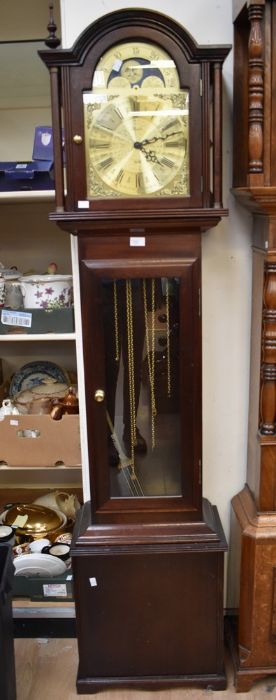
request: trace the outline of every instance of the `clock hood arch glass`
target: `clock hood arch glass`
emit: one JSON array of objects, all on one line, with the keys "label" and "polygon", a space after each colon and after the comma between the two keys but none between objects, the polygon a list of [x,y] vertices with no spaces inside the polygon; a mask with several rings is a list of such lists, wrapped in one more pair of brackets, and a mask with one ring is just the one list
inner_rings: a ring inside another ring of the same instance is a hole
[{"label": "clock hood arch glass", "polygon": [[107,197],[132,197],[189,196],[189,90],[181,89],[179,77],[175,63],[166,51],[153,43],[131,41],[117,44],[103,54],[96,67],[93,77],[92,90],[83,93],[87,186],[87,199]]}]

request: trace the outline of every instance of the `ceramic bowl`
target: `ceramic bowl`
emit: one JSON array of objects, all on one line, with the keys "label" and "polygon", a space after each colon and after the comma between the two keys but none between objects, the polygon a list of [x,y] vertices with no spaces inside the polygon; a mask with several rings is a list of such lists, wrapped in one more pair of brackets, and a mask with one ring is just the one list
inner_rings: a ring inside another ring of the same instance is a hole
[{"label": "ceramic bowl", "polygon": [[22,538],[22,541],[39,539],[44,538],[49,538],[52,533],[56,536],[60,530],[65,525],[66,517],[61,513],[48,508],[33,504],[19,504],[9,509],[6,514],[4,523],[16,528],[16,537]]},{"label": "ceramic bowl", "polygon": [[72,275],[32,275],[30,276],[24,276],[19,278],[23,299],[23,304],[24,308],[48,309],[58,309],[72,306],[73,299]]}]

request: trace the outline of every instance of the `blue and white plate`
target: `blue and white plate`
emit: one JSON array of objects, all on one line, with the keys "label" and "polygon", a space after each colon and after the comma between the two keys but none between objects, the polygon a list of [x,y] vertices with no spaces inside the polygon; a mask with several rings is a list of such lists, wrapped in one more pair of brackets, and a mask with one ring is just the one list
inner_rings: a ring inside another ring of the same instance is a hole
[{"label": "blue and white plate", "polygon": [[21,367],[14,375],[11,381],[10,388],[10,396],[14,396],[24,390],[30,390],[35,387],[49,382],[49,379],[62,384],[69,384],[69,377],[66,370],[49,361],[33,361]]}]

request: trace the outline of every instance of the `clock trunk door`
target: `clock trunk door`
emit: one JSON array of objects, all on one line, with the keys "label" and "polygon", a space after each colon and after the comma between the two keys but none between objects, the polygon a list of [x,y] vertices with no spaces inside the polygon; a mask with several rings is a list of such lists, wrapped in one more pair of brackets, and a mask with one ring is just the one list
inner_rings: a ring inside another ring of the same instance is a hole
[{"label": "clock trunk door", "polygon": [[199,265],[196,259],[156,261],[104,260],[82,261],[81,265],[86,381],[86,391],[91,488],[94,518],[97,523],[120,522],[122,518],[127,522],[149,522],[195,520],[199,516],[201,504],[200,470],[201,440],[200,322],[198,307]]}]

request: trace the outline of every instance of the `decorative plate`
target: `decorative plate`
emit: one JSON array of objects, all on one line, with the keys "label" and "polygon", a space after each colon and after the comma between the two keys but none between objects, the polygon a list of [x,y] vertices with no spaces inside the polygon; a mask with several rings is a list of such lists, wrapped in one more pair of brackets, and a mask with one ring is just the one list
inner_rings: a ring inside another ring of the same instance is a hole
[{"label": "decorative plate", "polygon": [[10,396],[14,396],[21,391],[27,389],[31,390],[35,387],[51,382],[55,383],[56,382],[69,385],[70,381],[67,372],[65,370],[54,363],[49,361],[34,361],[22,366],[14,375],[11,381],[10,388]]},{"label": "decorative plate", "polygon": [[36,576],[47,577],[58,576],[64,573],[67,569],[65,562],[61,560],[57,557],[46,554],[36,553],[31,553],[29,554],[23,554],[14,558],[13,562],[15,569],[15,575],[26,576]]}]

